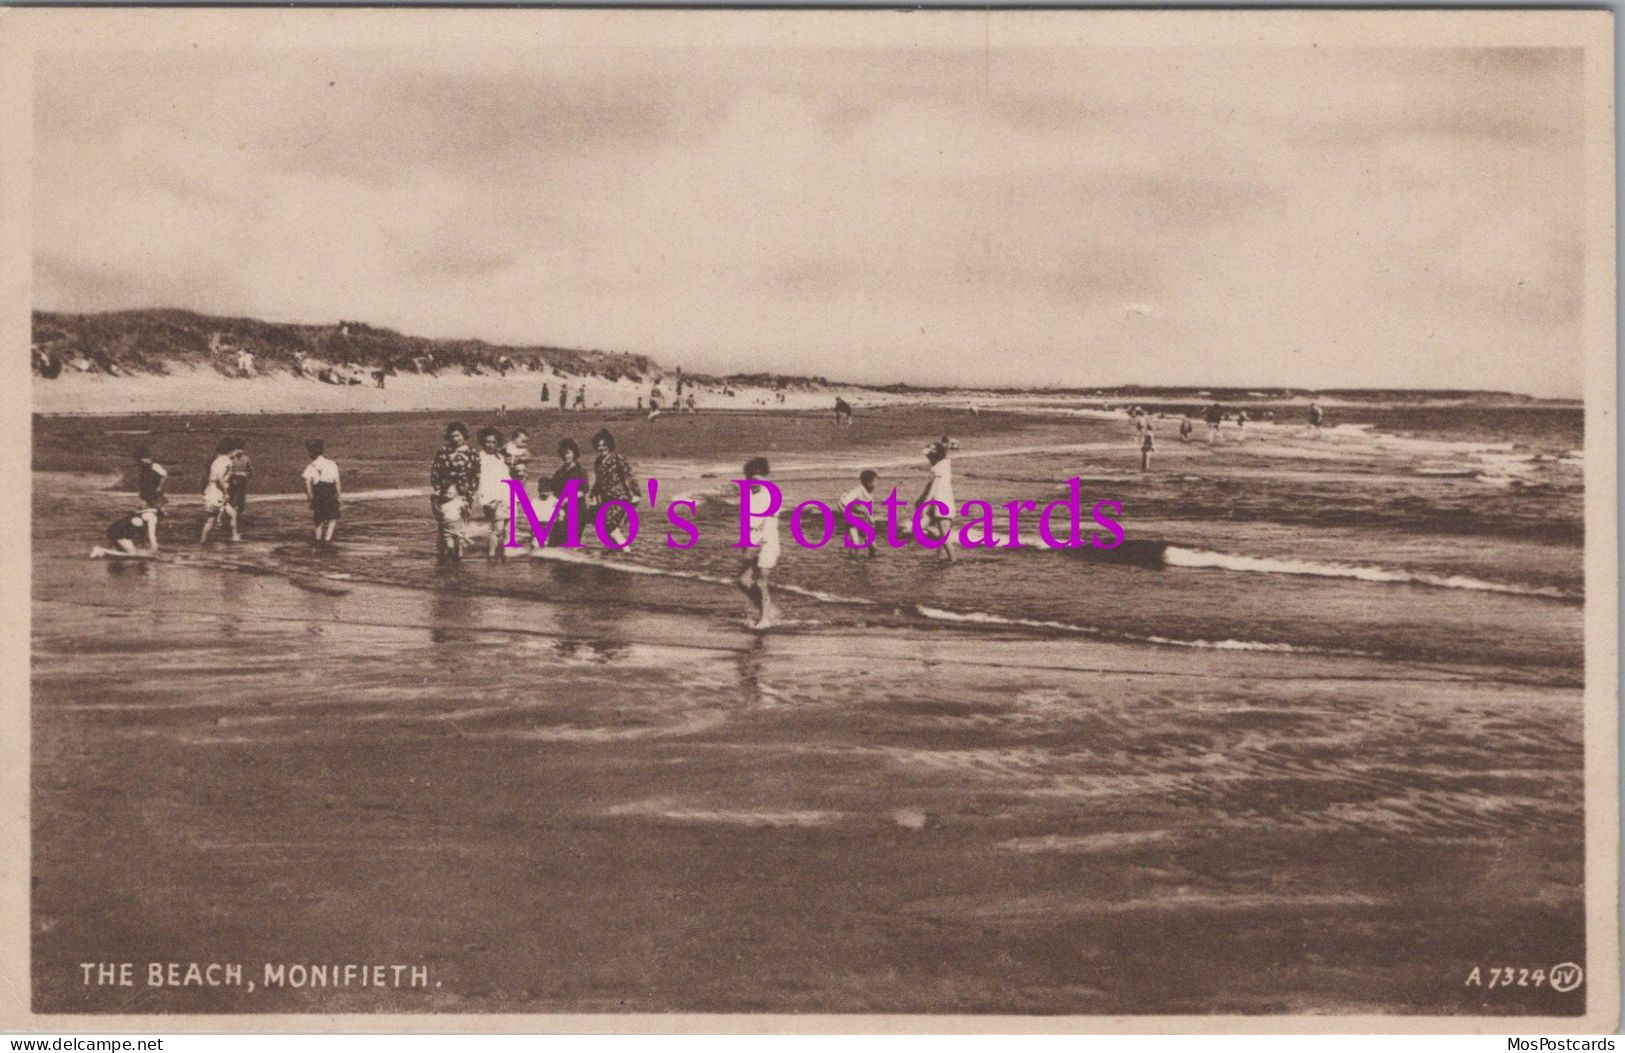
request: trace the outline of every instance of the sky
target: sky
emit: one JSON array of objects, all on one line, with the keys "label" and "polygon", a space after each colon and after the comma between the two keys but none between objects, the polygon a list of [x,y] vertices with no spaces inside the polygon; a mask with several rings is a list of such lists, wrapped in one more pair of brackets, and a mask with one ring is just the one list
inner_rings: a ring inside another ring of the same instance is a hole
[{"label": "sky", "polygon": [[696,371],[783,371],[872,383],[1100,386],[1131,383],[1319,387],[1470,387],[1574,397],[1581,393],[1583,76],[1579,49],[1077,48],[672,48],[455,51],[265,49],[84,52],[41,56],[35,75],[34,296],[40,310],[91,311],[160,306],[291,321],[359,320],[417,335],[637,352]]}]

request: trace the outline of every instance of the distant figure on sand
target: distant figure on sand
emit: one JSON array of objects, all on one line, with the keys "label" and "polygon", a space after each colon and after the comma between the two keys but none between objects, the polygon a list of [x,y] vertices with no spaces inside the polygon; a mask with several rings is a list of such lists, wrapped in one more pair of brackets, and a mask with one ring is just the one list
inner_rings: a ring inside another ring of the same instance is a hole
[{"label": "distant figure on sand", "polygon": [[1182,417],[1180,424],[1179,431],[1180,439],[1182,443],[1188,443],[1192,437],[1193,427],[1192,420],[1190,415],[1187,411]]},{"label": "distant figure on sand", "polygon": [[1237,442],[1244,441],[1245,437],[1245,424],[1250,419],[1244,408],[1237,411],[1234,417],[1237,427]]},{"label": "distant figure on sand", "polygon": [[1205,412],[1204,416],[1207,426],[1207,442],[1211,446],[1220,440],[1220,427],[1224,418],[1224,413],[1221,404],[1214,401]]},{"label": "distant figure on sand", "polygon": [[446,427],[444,444],[436,453],[430,469],[430,506],[437,528],[437,558],[443,560],[461,558],[465,539],[462,522],[470,512],[479,481],[479,462],[468,444],[468,429],[460,422],[454,422]]},{"label": "distant figure on sand", "polygon": [[545,406],[550,403],[550,388],[548,383],[544,381],[541,389],[540,398],[540,402]]},{"label": "distant figure on sand", "polygon": [[1312,435],[1317,437],[1321,434],[1324,418],[1324,412],[1317,402],[1311,402],[1308,411],[1308,420]]},{"label": "distant figure on sand", "polygon": [[158,551],[157,528],[159,515],[156,509],[144,504],[135,511],[124,513],[110,524],[105,533],[106,547],[92,547],[91,558],[105,558],[111,556],[153,555]]},{"label": "distant figure on sand", "polygon": [[[779,514],[766,515],[771,504],[771,495],[765,487],[751,485],[747,496],[750,527],[750,547],[746,550],[737,586],[755,605],[755,617],[749,627],[759,630],[767,629],[776,621],[778,613],[772,602],[769,589],[769,575],[780,558]],[[749,480],[767,479],[770,470],[766,458],[753,457],[744,464],[744,477]]]},{"label": "distant figure on sand", "polygon": [[205,518],[203,522],[198,544],[206,544],[216,528],[224,525],[229,527],[231,541],[239,540],[236,510],[229,498],[229,492],[234,453],[239,449],[236,439],[228,437],[218,442],[216,453],[206,471],[203,492]]},{"label": "distant figure on sand", "polygon": [[851,406],[842,398],[836,397],[834,403],[834,414],[837,425],[851,425],[853,412]]},{"label": "distant figure on sand", "polygon": [[584,410],[586,406],[586,387],[584,383],[578,387],[574,403],[573,408],[579,410]]},{"label": "distant figure on sand", "polygon": [[514,477],[512,467],[502,454],[504,440],[500,430],[489,426],[479,431],[478,476],[475,504],[478,513],[489,529],[487,553],[488,558],[497,558],[509,533],[513,499],[506,481]]},{"label": "distant figure on sand", "polygon": [[1155,449],[1154,428],[1152,423],[1148,418],[1140,441],[1141,471],[1146,472],[1150,471],[1151,456]]},{"label": "distant figure on sand", "polygon": [[561,382],[559,390],[559,408],[562,412],[567,409],[567,401],[568,385]]},{"label": "distant figure on sand", "polygon": [[151,508],[160,512],[167,503],[164,491],[168,476],[167,470],[153,459],[147,447],[143,445],[135,447],[133,454],[137,467],[136,487],[139,499],[143,507]]},{"label": "distant figure on sand", "polygon": [[937,549],[938,558],[952,563],[954,559],[952,533],[954,512],[957,508],[953,490],[950,455],[957,443],[945,436],[925,449],[925,454],[932,473],[915,506],[920,509],[929,501],[937,502],[948,509],[946,513],[935,507],[927,509],[921,517],[921,525],[925,536],[945,542]]},{"label": "distant figure on sand", "polygon": [[[872,528],[874,523],[873,502],[874,490],[878,477],[874,470],[863,470],[860,475],[858,484],[840,497],[840,509],[844,515],[849,515],[852,519],[868,523]],[[877,546],[871,542],[865,546],[863,533],[854,527],[847,527],[847,548],[856,554],[860,552],[869,557],[876,555]],[[865,502],[857,508],[852,507],[854,502]]]},{"label": "distant figure on sand", "polygon": [[318,544],[332,544],[340,512],[340,472],[336,463],[324,455],[324,440],[313,439],[305,442],[305,448],[311,459],[302,473],[302,477],[313,522],[313,541]]},{"label": "distant figure on sand", "polygon": [[638,497],[632,468],[625,458],[615,452],[615,440],[607,429],[602,429],[593,436],[592,444],[597,454],[593,474],[594,479],[590,494],[595,516],[598,509],[608,506],[604,514],[604,525],[611,541],[617,547],[624,546],[628,541],[627,526],[629,518],[626,508],[609,505],[610,502],[622,502],[628,505],[636,504]]}]

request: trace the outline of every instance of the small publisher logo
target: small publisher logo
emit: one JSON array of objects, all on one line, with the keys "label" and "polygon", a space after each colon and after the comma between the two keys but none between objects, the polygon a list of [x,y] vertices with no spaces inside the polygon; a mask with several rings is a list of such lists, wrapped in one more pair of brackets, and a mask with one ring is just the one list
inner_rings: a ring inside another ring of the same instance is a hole
[{"label": "small publisher logo", "polygon": [[1583,969],[1578,965],[1570,961],[1553,966],[1549,971],[1549,983],[1552,989],[1559,992],[1567,992],[1577,989],[1583,981]]}]

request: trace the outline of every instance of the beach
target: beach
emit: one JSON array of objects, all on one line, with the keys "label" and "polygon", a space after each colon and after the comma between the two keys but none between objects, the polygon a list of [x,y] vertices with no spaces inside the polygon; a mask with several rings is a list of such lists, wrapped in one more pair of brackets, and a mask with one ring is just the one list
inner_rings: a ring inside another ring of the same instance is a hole
[{"label": "beach", "polygon": [[[1584,960],[1581,743],[1584,599],[1580,409],[1473,399],[1340,407],[1316,437],[1296,404],[1260,402],[1243,438],[1181,444],[1170,405],[1147,474],[1128,418],[1082,400],[978,397],[867,407],[844,429],[823,408],[704,412],[650,421],[625,410],[443,412],[36,415],[33,510],[34,1008],[52,1012],[657,1012],[1582,1014],[1586,989],[1473,986],[1473,969]],[[1076,475],[1087,500],[1121,501],[1125,551],[990,550],[943,565],[915,546],[865,559],[789,543],[773,579],[785,624],[752,633],[736,591],[737,477],[746,456],[766,455],[787,502],[837,499],[866,467],[912,502],[926,479],[923,446],[953,436],[958,499],[1056,501]],[[533,476],[551,470],[553,442],[609,427],[641,481],[698,503],[699,546],[670,550],[657,513],[631,548],[437,566],[426,503],[428,463],[450,418],[532,432]],[[79,983],[80,961],[210,960],[249,962],[393,962],[428,966],[425,988],[105,988]],[[130,446],[146,443],[173,474],[162,562],[112,565],[84,558],[106,521],[130,503]],[[257,467],[241,544],[195,548],[198,481],[214,440],[242,435]],[[346,499],[336,548],[314,551],[297,478],[311,436],[343,467]]]}]

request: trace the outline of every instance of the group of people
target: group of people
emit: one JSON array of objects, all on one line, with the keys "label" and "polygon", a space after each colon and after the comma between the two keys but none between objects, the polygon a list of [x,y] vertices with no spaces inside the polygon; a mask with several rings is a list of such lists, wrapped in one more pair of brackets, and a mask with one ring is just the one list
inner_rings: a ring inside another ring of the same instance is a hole
[{"label": "group of people", "polygon": [[[562,411],[572,408],[569,396],[569,386],[561,381],[559,386],[558,397],[558,408]],[[583,382],[576,387],[573,405],[574,410],[586,410],[586,386]],[[551,388],[550,383],[544,381],[540,395],[540,400],[544,406],[551,404]]]},{"label": "group of people", "polygon": [[[514,505],[509,480],[528,487],[533,473],[530,432],[519,427],[509,436],[490,425],[473,432],[459,420],[445,427],[444,440],[429,466],[430,510],[436,527],[437,556],[442,562],[461,559],[483,525],[488,558],[524,551],[507,548]],[[557,465],[535,477],[538,522],[552,521],[557,504],[573,483],[584,498],[584,514],[593,520],[602,512],[604,531],[613,546],[628,544],[629,508],[639,502],[639,487],[631,464],[616,449],[615,437],[603,428],[590,439],[595,458],[589,470],[574,439],[565,436],[556,444]],[[114,520],[92,557],[150,557],[159,550],[158,525],[168,501],[166,493],[170,475],[145,446],[135,448],[137,507]],[[204,474],[201,546],[219,531],[233,541],[241,540],[241,519],[253,470],[243,438],[222,438]],[[781,556],[779,517],[766,486],[751,486],[749,498],[751,546],[746,552],[737,585],[752,603],[752,627],[764,629],[778,620],[768,581]],[[331,545],[340,516],[341,473],[319,438],[304,443],[310,459],[301,476],[312,519],[312,543]],[[955,508],[950,456],[959,444],[944,435],[924,450],[930,474],[917,503],[935,502],[921,518],[921,531],[935,541],[949,539]],[[866,469],[839,503],[855,517],[873,527],[878,473]],[[877,548],[850,524],[846,531],[850,551],[872,557]],[[753,457],[743,465],[746,479],[768,480],[769,466],[765,458]],[[563,540],[557,536],[538,537],[526,526],[532,551]],[[952,544],[937,548],[939,559],[954,560]]]},{"label": "group of people", "polygon": [[[461,559],[473,534],[472,524],[483,524],[488,531],[487,555],[493,558],[509,550],[503,546],[514,526],[511,521],[513,500],[508,481],[529,485],[531,452],[529,431],[519,427],[509,439],[495,426],[482,427],[475,437],[477,445],[471,445],[469,427],[458,420],[446,426],[442,445],[430,466],[430,503],[437,534],[437,557],[443,561]],[[591,474],[581,462],[581,449],[573,438],[562,438],[555,448],[559,463],[551,474],[537,478],[538,514],[548,520],[570,483],[575,482],[594,515],[604,505],[604,528],[613,544],[624,545],[628,539],[626,508],[611,502],[637,503],[637,488],[631,465],[615,451],[616,441],[608,429],[600,429],[590,440],[596,456]],[[531,548],[541,549],[550,539],[531,536]]]},{"label": "group of people", "polygon": [[[203,515],[198,545],[206,545],[219,532],[229,542],[240,542],[242,520],[254,471],[243,438],[229,437],[221,439],[203,475]],[[158,526],[168,504],[169,471],[157,461],[145,445],[135,447],[137,507],[117,517],[105,532],[106,545],[92,548],[92,558],[154,555],[159,547]],[[310,460],[301,476],[313,521],[312,542],[323,545],[332,543],[340,513],[340,474],[337,464],[325,456],[323,439],[310,439],[304,444]]]},{"label": "group of people", "polygon": [[[1236,429],[1236,442],[1245,441],[1245,425],[1253,419],[1243,407],[1228,415],[1221,403],[1214,401],[1200,414],[1207,427],[1206,440],[1209,446],[1224,442],[1221,430],[1226,419],[1234,422]],[[1141,455],[1141,471],[1150,471],[1151,456],[1155,449],[1155,423],[1151,413],[1138,405],[1128,407],[1128,414],[1134,425]],[[1324,411],[1318,402],[1310,402],[1307,413],[1310,437],[1319,438],[1325,419]],[[1191,443],[1195,430],[1194,413],[1186,412],[1180,418],[1178,434],[1182,443]]]},{"label": "group of people", "polygon": [[[736,585],[753,605],[752,629],[766,629],[778,621],[778,612],[770,596],[769,579],[781,556],[779,521],[782,509],[772,511],[771,495],[764,485],[751,485],[747,494],[750,546],[745,552]],[[954,511],[958,508],[953,492],[951,455],[959,443],[944,435],[923,451],[931,472],[915,506],[926,509],[921,519],[922,532],[934,541],[947,541],[952,531]],[[871,528],[867,539],[860,528],[849,523],[845,531],[848,550],[872,559],[879,549],[874,542],[876,519],[874,509],[879,478],[874,470],[861,471],[857,484],[840,497],[840,508]],[[771,471],[767,459],[757,456],[746,461],[742,469],[746,480],[767,480]],[[952,563],[954,544],[946,543],[937,548],[937,558]],[[927,507],[925,502],[938,502],[945,512],[934,505]]]},{"label": "group of people", "polygon": [[[691,389],[685,398],[681,392],[681,382],[679,382],[678,394],[673,398],[669,408],[678,413],[697,413],[697,400]],[[658,384],[652,387],[648,400],[648,418],[652,420],[657,419],[666,408],[664,393]],[[641,412],[645,409],[644,397],[640,394],[637,398],[636,408]]]}]

